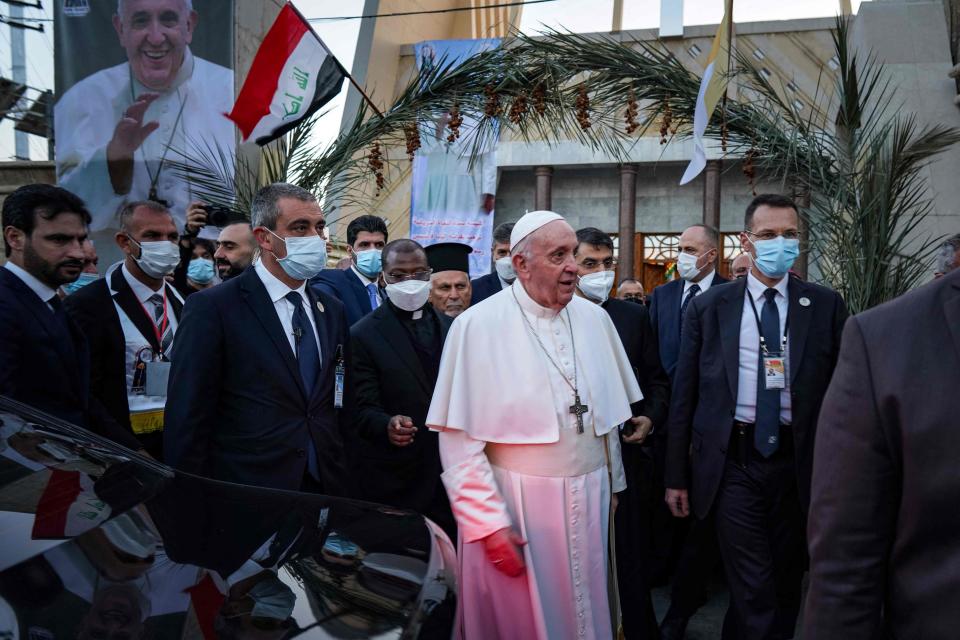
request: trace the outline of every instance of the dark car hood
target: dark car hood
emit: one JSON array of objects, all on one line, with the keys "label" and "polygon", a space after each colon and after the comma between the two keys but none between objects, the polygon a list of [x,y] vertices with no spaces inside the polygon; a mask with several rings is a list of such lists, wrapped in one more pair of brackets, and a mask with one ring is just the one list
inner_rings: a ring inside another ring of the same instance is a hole
[{"label": "dark car hood", "polygon": [[51,416],[0,395],[0,636],[27,638],[283,638],[450,637],[456,605],[456,560],[451,542],[437,526],[414,512],[332,497],[243,486],[183,474]]}]

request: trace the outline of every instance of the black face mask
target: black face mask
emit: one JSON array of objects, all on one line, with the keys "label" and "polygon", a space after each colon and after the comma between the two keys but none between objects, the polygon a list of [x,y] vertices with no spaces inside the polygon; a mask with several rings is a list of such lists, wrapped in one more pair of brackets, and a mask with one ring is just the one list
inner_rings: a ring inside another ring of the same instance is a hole
[{"label": "black face mask", "polygon": [[643,299],[634,297],[629,297],[631,298],[626,298],[624,299],[625,301],[637,304],[646,305],[646,303]]}]

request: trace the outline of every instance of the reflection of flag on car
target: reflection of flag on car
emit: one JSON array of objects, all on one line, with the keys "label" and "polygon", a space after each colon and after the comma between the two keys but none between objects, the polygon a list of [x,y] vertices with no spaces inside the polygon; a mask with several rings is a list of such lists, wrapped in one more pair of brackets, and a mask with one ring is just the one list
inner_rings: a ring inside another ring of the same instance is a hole
[{"label": "reflection of flag on car", "polygon": [[231,113],[226,115],[239,127],[245,141],[252,138],[261,146],[283,135],[338,94],[347,73],[314,32],[305,18],[288,2],[283,8],[261,44]]},{"label": "reflection of flag on car", "polygon": [[94,491],[93,481],[88,475],[75,471],[53,470],[37,505],[32,535],[34,539],[51,539],[73,537],[100,525],[110,516],[111,510],[109,506],[97,497]]}]

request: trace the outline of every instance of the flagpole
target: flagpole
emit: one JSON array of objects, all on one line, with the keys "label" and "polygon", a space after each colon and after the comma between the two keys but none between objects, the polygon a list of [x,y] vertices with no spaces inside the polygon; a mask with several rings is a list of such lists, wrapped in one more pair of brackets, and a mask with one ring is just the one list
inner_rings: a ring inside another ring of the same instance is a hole
[{"label": "flagpole", "polygon": [[297,8],[292,2],[288,0],[287,4],[301,19],[305,23],[327,53],[337,61],[343,71],[344,75],[361,95],[366,102],[379,117],[383,120],[384,116],[361,86],[357,82],[349,71],[347,71],[326,45],[313,28],[309,21]]}]

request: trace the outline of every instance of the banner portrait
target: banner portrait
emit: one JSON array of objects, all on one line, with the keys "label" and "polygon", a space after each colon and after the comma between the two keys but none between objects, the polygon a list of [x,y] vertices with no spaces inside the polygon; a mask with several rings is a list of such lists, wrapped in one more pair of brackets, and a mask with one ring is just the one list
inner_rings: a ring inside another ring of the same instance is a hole
[{"label": "banner portrait", "polygon": [[235,126],[224,114],[232,108],[234,95],[233,50],[233,0],[58,0],[54,3],[56,100],[54,117],[57,183],[84,199],[93,217],[91,230],[105,239],[117,226],[117,210],[126,202],[148,199],[166,202],[182,230],[187,205],[197,198],[188,180],[174,172],[172,163],[214,154],[231,160],[235,155]]},{"label": "banner portrait", "polygon": [[[477,125],[474,119],[463,115],[459,139],[450,140],[449,113],[445,112],[422,124],[420,128],[421,147],[416,153],[413,164],[410,238],[425,246],[443,242],[457,242],[469,245],[474,249],[470,259],[470,276],[474,278],[489,273],[491,266],[491,257],[493,210],[497,179],[496,136],[489,137],[488,148],[479,148],[471,161],[472,141],[471,130]],[[500,39],[425,41],[414,46],[418,70],[430,69],[438,64],[457,65],[472,56],[500,45]]]}]

